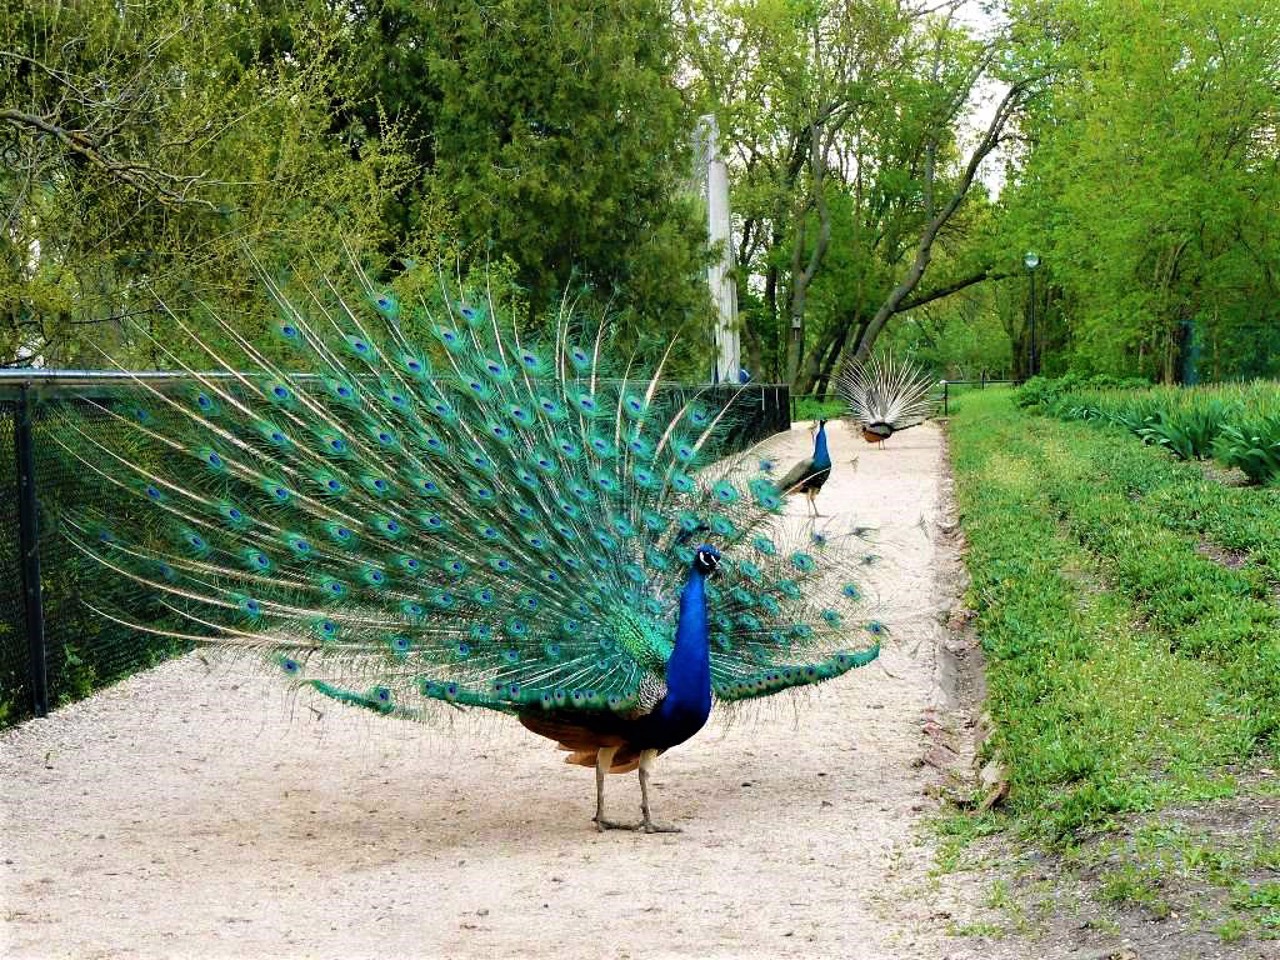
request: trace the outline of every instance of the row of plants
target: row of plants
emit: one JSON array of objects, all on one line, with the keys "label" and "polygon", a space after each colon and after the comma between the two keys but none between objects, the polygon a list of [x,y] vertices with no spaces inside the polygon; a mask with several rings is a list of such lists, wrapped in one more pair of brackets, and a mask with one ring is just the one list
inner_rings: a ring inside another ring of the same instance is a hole
[{"label": "row of plants", "polygon": [[1224,466],[1240,468],[1255,485],[1280,480],[1280,385],[1264,381],[1188,388],[1142,385],[1124,381],[1068,379],[1053,381],[1033,377],[1019,392],[1018,403],[1063,419],[1087,421],[1120,426],[1149,444],[1163,447],[1180,460],[1218,459]]},{"label": "row of plants", "polygon": [[[1280,754],[1280,610],[1272,593],[1280,579],[1280,491],[1232,488],[1210,480],[1195,466],[1157,455],[1118,433],[1047,419],[1031,422],[1005,392],[971,396],[949,430],[971,582],[967,599],[987,658],[988,706],[996,730],[989,744],[1009,769],[1010,792],[1003,812],[983,819],[957,818],[951,827],[958,835],[1009,828],[1073,856],[1086,842],[1108,837],[1127,817],[1231,795],[1242,789],[1241,773],[1274,765]],[[1239,871],[1221,882],[1230,890],[1250,879]]]}]

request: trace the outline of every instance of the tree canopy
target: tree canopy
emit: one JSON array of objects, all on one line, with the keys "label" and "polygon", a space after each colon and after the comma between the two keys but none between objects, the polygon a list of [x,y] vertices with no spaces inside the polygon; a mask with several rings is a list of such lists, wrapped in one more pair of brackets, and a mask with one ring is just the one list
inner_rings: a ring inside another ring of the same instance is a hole
[{"label": "tree canopy", "polygon": [[[332,271],[353,255],[382,281],[408,285],[413,261],[505,278],[529,323],[566,295],[611,317],[611,331],[627,348],[649,349],[684,333],[676,369],[700,378],[709,367],[708,243],[691,147],[699,115],[715,113],[729,166],[744,363],[755,376],[822,393],[842,363],[875,349],[906,350],[948,376],[1029,372],[1033,315],[1036,365],[1047,372],[1108,372],[1169,380],[1277,375],[1280,329],[1276,321],[1280,0],[1010,0],[977,29],[971,0],[543,0],[432,0],[141,0],[0,0],[0,192],[5,228],[0,238],[0,362],[10,365],[157,364],[149,345],[175,321],[158,305],[184,297],[254,330],[266,308],[245,258],[276,274]],[[1029,249],[1043,260],[1032,282],[1021,262]]]},{"label": "tree canopy", "polygon": [[1049,369],[1145,375],[1168,382],[1184,378],[1191,355],[1200,354],[1200,374],[1213,378],[1280,374],[1280,328],[1277,324],[1276,288],[1280,238],[1274,227],[1280,196],[1276,131],[1280,116],[1280,5],[1273,0],[1162,0],[1156,3],[1034,0],[1013,5],[1014,56],[1051,74],[1054,81],[1022,122],[1025,150],[1003,201],[1010,249],[1037,249],[1043,257],[1046,292],[1062,329]]}]

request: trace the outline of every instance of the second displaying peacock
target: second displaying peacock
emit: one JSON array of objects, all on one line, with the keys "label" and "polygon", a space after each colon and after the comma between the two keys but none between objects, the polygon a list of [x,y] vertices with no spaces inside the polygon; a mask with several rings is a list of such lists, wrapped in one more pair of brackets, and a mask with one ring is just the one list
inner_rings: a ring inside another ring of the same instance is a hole
[{"label": "second displaying peacock", "polygon": [[865,440],[880,445],[895,433],[918,425],[928,418],[933,407],[929,395],[933,384],[931,379],[912,362],[888,354],[883,357],[873,355],[862,361],[852,361],[843,368],[837,383],[837,391],[847,405]]},{"label": "second displaying peacock", "polygon": [[[200,329],[174,311],[172,321],[204,358],[193,365],[160,340],[153,349],[186,374],[189,386],[175,392],[143,380],[121,404],[95,403],[95,420],[60,436],[65,452],[102,480],[102,500],[65,520],[76,545],[133,585],[166,616],[142,622],[136,612],[99,604],[100,613],[148,632],[261,655],[289,681],[388,716],[428,720],[440,705],[505,712],[569,751],[568,761],[596,767],[598,828],[616,825],[604,815],[604,775],[639,769],[644,830],[655,833],[647,782],[655,756],[698,732],[716,701],[739,701],[827,680],[875,659],[883,627],[867,614],[854,574],[865,557],[855,532],[803,530],[780,516],[783,494],[758,467],[758,454],[723,457],[720,442],[738,415],[735,407],[663,384],[661,363],[645,374],[609,363],[603,327],[579,342],[573,318],[562,315],[546,345],[523,340],[489,294],[448,293],[407,306],[363,281],[360,296],[341,296],[333,284],[289,290],[266,283],[278,308],[277,347],[263,349],[222,318]],[[430,345],[417,346],[404,330],[429,331]]]}]

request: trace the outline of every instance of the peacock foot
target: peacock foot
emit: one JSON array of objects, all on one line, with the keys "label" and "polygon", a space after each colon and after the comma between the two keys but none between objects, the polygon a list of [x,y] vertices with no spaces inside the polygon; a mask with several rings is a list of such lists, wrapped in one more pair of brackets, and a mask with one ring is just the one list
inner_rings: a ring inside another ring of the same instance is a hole
[{"label": "peacock foot", "polygon": [[646,834],[667,833],[678,833],[682,832],[681,828],[671,825],[667,825],[657,824],[652,821],[647,811],[646,811],[641,822],[640,827]]},{"label": "peacock foot", "polygon": [[642,829],[643,824],[639,823],[623,823],[609,820],[604,818],[594,817],[593,820],[596,824],[598,832],[604,832],[608,830],[621,830],[636,831]]}]

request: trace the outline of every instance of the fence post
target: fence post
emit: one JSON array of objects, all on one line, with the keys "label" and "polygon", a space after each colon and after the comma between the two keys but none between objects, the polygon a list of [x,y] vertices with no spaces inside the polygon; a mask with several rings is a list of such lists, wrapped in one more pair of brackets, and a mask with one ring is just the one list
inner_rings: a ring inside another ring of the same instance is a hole
[{"label": "fence post", "polygon": [[41,585],[34,449],[29,385],[24,384],[20,387],[15,428],[15,448],[18,476],[19,540],[29,664],[29,679],[32,692],[34,712],[37,717],[47,716],[49,706],[49,694]]},{"label": "fence post", "polygon": [[943,411],[944,417],[948,415],[949,383],[945,378],[942,383],[944,389],[943,406]]}]

